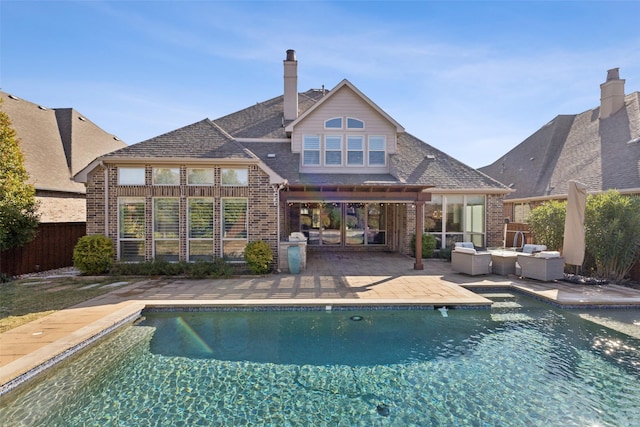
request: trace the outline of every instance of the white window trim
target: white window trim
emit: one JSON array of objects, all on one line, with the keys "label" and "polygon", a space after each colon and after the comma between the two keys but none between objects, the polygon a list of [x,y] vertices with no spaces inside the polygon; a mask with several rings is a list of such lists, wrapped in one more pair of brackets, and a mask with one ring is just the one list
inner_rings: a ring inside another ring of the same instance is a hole
[{"label": "white window trim", "polygon": [[[152,253],[154,260],[156,257],[156,241],[174,241],[178,243],[178,259],[180,256],[180,219],[180,198],[176,197],[154,197],[152,201]],[[178,212],[177,236],[173,238],[157,238],[155,229],[156,223],[156,201],[160,199],[171,199],[177,201],[177,214]]]},{"label": "white window trim", "polygon": [[[343,135],[332,135],[324,135],[324,140],[323,151],[324,155],[322,161],[323,166],[332,167],[330,168],[336,167],[340,167],[344,166],[344,152]],[[327,152],[340,152],[340,164],[329,164],[327,161]],[[339,138],[339,149],[328,150],[327,145],[327,138]]]},{"label": "white window trim", "polygon": [[[215,172],[214,168],[204,167],[196,167],[192,168],[187,168],[187,172],[186,177],[187,181],[187,185],[192,186],[213,186],[215,183]],[[211,170],[212,172],[212,181],[209,183],[193,183],[189,182],[190,171],[192,171],[193,170]]]},{"label": "white window trim", "polygon": [[[146,178],[145,180],[146,174],[145,167],[118,167],[118,173],[117,175],[118,185],[123,186],[128,186],[145,185],[146,183]],[[121,177],[121,172],[126,170],[129,171],[141,171],[142,173],[142,181],[140,182],[127,183],[123,183]]]},{"label": "white window trim", "polygon": [[117,257],[119,261],[122,258],[120,242],[132,241],[137,242],[142,242],[146,253],[146,217],[143,212],[143,225],[144,229],[143,236],[139,238],[131,238],[121,237],[121,222],[122,218],[120,214],[120,209],[121,203],[128,201],[134,203],[142,203],[146,211],[146,201],[144,197],[119,197],[117,200]]},{"label": "white window trim", "polygon": [[[249,239],[249,202],[248,198],[244,197],[221,197],[220,200],[220,251],[221,257],[224,257],[224,245],[225,241],[244,241],[248,243]],[[246,233],[246,237],[242,238],[235,238],[225,237],[225,218],[224,201],[227,200],[244,200],[246,204],[246,209],[245,222],[244,226]],[[241,260],[229,260],[229,262],[234,263],[241,263],[245,261]]]},{"label": "white window trim", "polygon": [[[152,180],[151,182],[153,186],[176,186],[180,185],[180,168],[178,167],[172,166],[168,166],[166,167],[153,167],[152,170]],[[168,169],[173,170],[177,169],[178,175],[178,182],[176,183],[160,184],[155,182],[156,180],[156,172],[162,169]]]},{"label": "white window trim", "polygon": [[[365,121],[355,117],[346,117],[345,124],[346,129],[352,130],[363,131],[365,130],[366,126]],[[349,120],[353,120],[362,123],[362,127],[349,127]]]},{"label": "white window trim", "polygon": [[[311,167],[316,166],[322,166],[322,135],[312,134],[308,134],[303,136],[302,147],[302,155],[301,161],[303,166],[307,166]],[[313,137],[318,139],[318,149],[314,150],[306,149],[305,145],[307,137]],[[318,152],[318,163],[306,163],[306,151],[311,152]]]},{"label": "white window trim", "polygon": [[[191,242],[211,242],[211,255],[215,260],[215,198],[211,197],[187,197],[187,229],[186,233],[187,247],[186,254],[188,262],[193,262],[189,259],[190,257],[190,248]],[[212,213],[212,221],[211,228],[212,236],[209,238],[200,238],[202,237],[194,238],[190,237],[191,225],[191,205],[190,201],[194,199],[202,199],[210,201],[211,205]]]},{"label": "white window trim", "polygon": [[[487,196],[483,194],[484,200],[484,210],[483,214],[484,228],[483,232],[473,232],[466,230],[467,221],[466,210],[469,196],[476,196],[478,195],[463,194],[463,218],[461,219],[463,227],[463,231],[459,232],[449,232],[446,228],[446,221],[445,219],[448,213],[448,205],[449,203],[448,196],[459,196],[456,194],[441,194],[442,215],[443,219],[442,224],[442,230],[434,232],[424,232],[437,236],[441,236],[441,241],[445,244],[447,235],[457,235],[462,236],[463,241],[467,241],[471,235],[481,235],[485,246],[486,246],[487,240]],[[423,217],[423,224],[425,223]]]},{"label": "white window trim", "polygon": [[[367,142],[367,165],[375,167],[380,167],[387,166],[387,139],[385,135],[369,135]],[[370,152],[383,152],[383,164],[372,164],[370,161]],[[371,150],[371,138],[382,138],[383,142],[383,150]]]},{"label": "white window trim", "polygon": [[[249,185],[249,169],[244,167],[240,168],[221,168],[220,173],[220,181],[221,181],[220,185],[223,187],[248,187]],[[227,184],[222,182],[223,180],[224,171],[228,171],[226,170],[231,170],[242,171],[246,172],[247,178],[247,182],[244,184]]]},{"label": "white window trim", "polygon": [[[351,167],[366,167],[366,160],[365,156],[366,152],[365,145],[366,139],[364,135],[347,135],[346,140],[346,152],[345,165]],[[349,150],[349,138],[361,138],[361,150]],[[362,152],[362,163],[349,163],[349,152]]]},{"label": "white window trim", "polygon": [[[343,117],[337,116],[338,117],[333,117],[324,121],[324,129],[333,130],[339,129],[343,129],[345,125],[345,121]],[[333,120],[337,120],[338,118],[340,121],[340,127],[329,127],[328,128],[327,123]]]}]

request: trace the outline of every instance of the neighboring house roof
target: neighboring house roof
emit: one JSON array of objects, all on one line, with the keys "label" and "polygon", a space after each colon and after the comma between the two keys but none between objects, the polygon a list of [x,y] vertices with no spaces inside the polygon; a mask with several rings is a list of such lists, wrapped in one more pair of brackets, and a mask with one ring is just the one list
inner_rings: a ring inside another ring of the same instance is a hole
[{"label": "neighboring house roof", "polygon": [[24,163],[29,175],[29,182],[35,186],[37,192],[48,191],[85,194],[84,184],[72,181],[73,175],[89,164],[94,158],[127,145],[103,130],[71,108],[50,109],[0,91],[0,96],[3,100],[0,108],[7,113],[19,140],[19,146],[24,156]]},{"label": "neighboring house roof", "polygon": [[599,192],[611,189],[630,190],[640,193],[640,143],[636,142],[640,136],[640,92],[635,92],[624,97],[624,106],[608,118],[600,119],[600,107],[575,115],[559,115],[495,162],[479,170],[517,190],[504,199],[516,200],[534,198],[548,198],[567,196],[569,180],[576,180],[586,185],[589,192]]},{"label": "neighboring house roof", "polygon": [[100,158],[104,160],[128,160],[133,161],[150,158],[171,160],[176,159],[241,159],[248,160],[256,158],[217,125],[209,119],[205,119],[198,122],[107,154]]}]

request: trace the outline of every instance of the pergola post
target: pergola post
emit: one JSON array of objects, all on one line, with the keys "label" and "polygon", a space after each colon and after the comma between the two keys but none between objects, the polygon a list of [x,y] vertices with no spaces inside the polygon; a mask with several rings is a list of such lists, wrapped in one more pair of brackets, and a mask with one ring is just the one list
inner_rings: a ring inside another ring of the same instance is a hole
[{"label": "pergola post", "polygon": [[419,200],[415,201],[416,211],[416,224],[415,237],[416,235],[415,244],[415,255],[416,259],[414,265],[414,270],[425,270],[422,261],[422,236],[424,229],[424,202]]}]

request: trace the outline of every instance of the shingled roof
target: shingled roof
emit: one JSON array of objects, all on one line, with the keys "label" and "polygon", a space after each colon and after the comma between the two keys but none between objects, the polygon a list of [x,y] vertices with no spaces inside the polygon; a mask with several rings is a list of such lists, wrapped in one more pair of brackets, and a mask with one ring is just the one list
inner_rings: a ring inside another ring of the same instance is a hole
[{"label": "shingled roof", "polygon": [[[240,140],[242,144],[291,184],[322,184],[329,183],[351,185],[381,185],[398,184],[435,186],[435,189],[448,190],[481,190],[485,192],[509,192],[508,188],[499,182],[451,157],[407,133],[398,133],[398,149],[396,154],[390,156],[391,168],[390,174],[303,174],[299,173],[300,155],[292,152],[283,127],[283,95],[215,120],[226,132]],[[325,91],[312,89],[299,94],[299,109],[301,115],[326,95]],[[263,139],[260,141],[246,142],[251,139]],[[278,142],[269,142],[268,139],[276,139]]]},{"label": "shingled roof", "polygon": [[600,119],[600,107],[575,115],[559,115],[495,162],[479,170],[515,189],[506,199],[519,199],[562,196],[568,194],[568,180],[576,180],[586,185],[590,192],[606,191],[610,189],[627,190],[640,190],[640,142],[640,104],[640,92],[635,92],[624,97],[624,106],[608,118]]},{"label": "shingled roof", "polygon": [[107,154],[102,159],[111,160],[151,158],[158,159],[256,159],[253,155],[217,125],[208,118],[195,123]]},{"label": "shingled roof", "polygon": [[[284,96],[282,95],[271,99],[220,118],[216,119],[215,122],[230,135],[239,139],[254,139],[258,138],[281,139],[287,138],[284,127],[288,123],[283,120],[283,110]],[[324,96],[327,91],[315,89],[311,89],[298,95],[298,105],[299,113],[302,114]]]},{"label": "shingled roof", "polygon": [[3,101],[0,107],[7,113],[19,140],[19,146],[24,155],[24,162],[29,175],[29,180],[35,187],[38,193],[45,191],[76,193],[85,194],[84,184],[72,181],[73,175],[89,164],[94,158],[127,145],[102,129],[72,108],[58,108],[50,109],[0,91],[0,96]]}]

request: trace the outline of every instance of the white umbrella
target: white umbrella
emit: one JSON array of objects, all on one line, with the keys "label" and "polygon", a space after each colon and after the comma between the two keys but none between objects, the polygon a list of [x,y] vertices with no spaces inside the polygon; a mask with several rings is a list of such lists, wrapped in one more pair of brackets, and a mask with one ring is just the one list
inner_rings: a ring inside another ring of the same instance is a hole
[{"label": "white umbrella", "polygon": [[587,190],[587,186],[576,181],[570,180],[568,190],[568,197],[566,209],[566,216],[564,232],[563,253],[566,264],[581,266],[584,260],[585,248],[585,236],[584,223],[586,200]]}]

